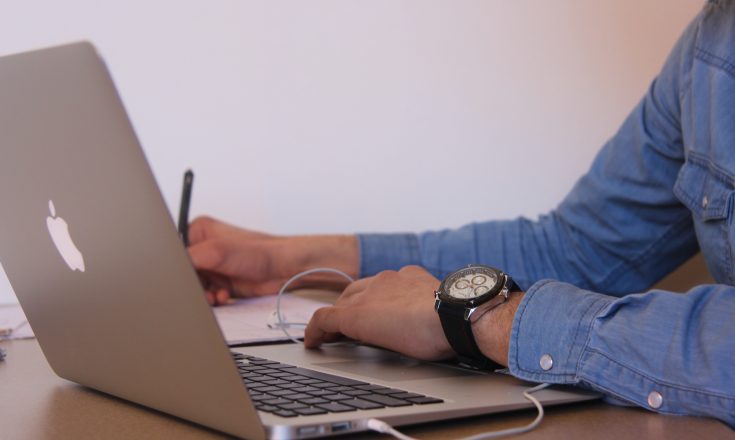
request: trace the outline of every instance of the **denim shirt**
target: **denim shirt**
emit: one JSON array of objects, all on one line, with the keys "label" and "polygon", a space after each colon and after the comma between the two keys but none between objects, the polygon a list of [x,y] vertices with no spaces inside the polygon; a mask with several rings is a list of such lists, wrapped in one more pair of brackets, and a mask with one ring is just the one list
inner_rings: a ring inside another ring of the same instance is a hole
[{"label": "denim shirt", "polygon": [[[481,263],[505,269],[526,292],[513,321],[508,365],[512,374],[528,381],[570,384],[598,390],[614,401],[624,401],[663,413],[714,416],[735,428],[735,285],[733,206],[735,190],[735,1],[710,1],[684,32],[652,86],[615,135],[601,150],[590,168],[556,209],[534,221],[526,219],[473,223],[457,229],[411,234],[359,234],[362,277],[412,264],[421,265],[440,278],[468,263]],[[700,285],[683,294],[650,289],[653,284],[700,250],[717,285]]]}]

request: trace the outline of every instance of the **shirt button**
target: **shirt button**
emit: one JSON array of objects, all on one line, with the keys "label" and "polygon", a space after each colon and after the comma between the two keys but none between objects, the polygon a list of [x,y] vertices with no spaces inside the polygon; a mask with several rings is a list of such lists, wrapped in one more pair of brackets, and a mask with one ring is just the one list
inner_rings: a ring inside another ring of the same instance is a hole
[{"label": "shirt button", "polygon": [[706,209],[709,203],[708,197],[705,195],[702,200],[701,204],[703,209]]},{"label": "shirt button", "polygon": [[540,359],[539,363],[541,368],[546,371],[550,370],[553,366],[553,361],[552,357],[548,354],[544,354]]},{"label": "shirt button", "polygon": [[662,395],[658,392],[656,391],[652,391],[648,396],[647,401],[649,406],[654,409],[657,409],[661,407],[663,403],[663,399]]}]

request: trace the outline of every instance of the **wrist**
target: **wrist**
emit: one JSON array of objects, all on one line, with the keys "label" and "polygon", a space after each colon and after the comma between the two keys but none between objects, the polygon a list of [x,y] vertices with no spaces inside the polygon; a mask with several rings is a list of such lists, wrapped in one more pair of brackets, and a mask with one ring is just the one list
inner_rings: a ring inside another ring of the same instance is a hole
[{"label": "wrist", "polygon": [[504,366],[508,366],[508,356],[512,326],[516,311],[525,293],[523,292],[513,292],[509,296],[507,301],[484,314],[472,326],[472,331],[478,346],[483,354],[490,359]]},{"label": "wrist", "polygon": [[[287,278],[309,269],[320,267],[337,269],[345,273],[354,279],[358,277],[359,267],[359,253],[356,235],[312,235],[310,236],[300,236],[282,237],[276,252],[277,256],[274,260],[285,262],[282,267],[284,271],[283,276]],[[331,274],[315,274],[304,278],[302,282],[298,282],[298,287],[323,287],[340,290],[347,284],[344,278]]]}]

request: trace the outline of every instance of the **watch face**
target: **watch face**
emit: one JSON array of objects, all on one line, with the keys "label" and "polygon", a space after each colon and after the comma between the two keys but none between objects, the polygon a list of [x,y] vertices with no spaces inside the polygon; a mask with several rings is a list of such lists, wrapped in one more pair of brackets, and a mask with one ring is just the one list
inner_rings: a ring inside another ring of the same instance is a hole
[{"label": "watch face", "polygon": [[498,290],[498,285],[503,281],[499,279],[500,272],[488,267],[480,266],[471,266],[460,270],[451,275],[445,282],[444,291],[452,298],[463,300],[470,300]]}]

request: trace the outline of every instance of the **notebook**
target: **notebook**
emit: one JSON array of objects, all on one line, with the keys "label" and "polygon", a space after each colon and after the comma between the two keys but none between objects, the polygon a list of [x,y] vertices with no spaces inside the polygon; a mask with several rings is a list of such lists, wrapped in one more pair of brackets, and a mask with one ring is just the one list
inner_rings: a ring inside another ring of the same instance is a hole
[{"label": "notebook", "polygon": [[[108,71],[93,45],[84,42],[0,58],[0,143],[4,155],[0,163],[0,260],[51,368],[62,378],[232,435],[247,438],[306,438],[366,430],[366,421],[376,417],[395,426],[521,409],[532,406],[520,393],[530,385],[505,375],[420,362],[385,350],[354,344],[342,344],[309,351],[294,343],[229,348],[208,304]],[[545,389],[536,395],[546,405],[593,399],[595,395],[567,389]]]}]

